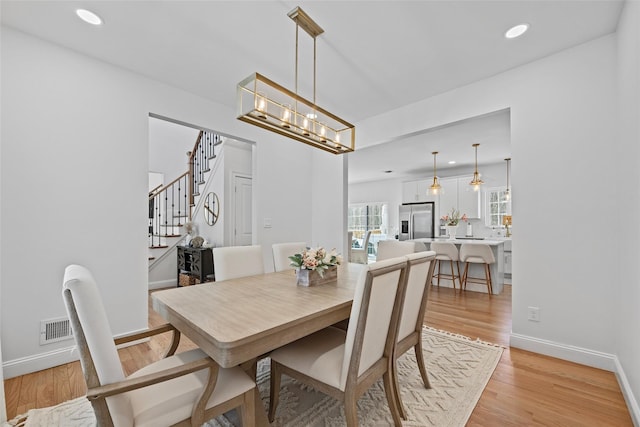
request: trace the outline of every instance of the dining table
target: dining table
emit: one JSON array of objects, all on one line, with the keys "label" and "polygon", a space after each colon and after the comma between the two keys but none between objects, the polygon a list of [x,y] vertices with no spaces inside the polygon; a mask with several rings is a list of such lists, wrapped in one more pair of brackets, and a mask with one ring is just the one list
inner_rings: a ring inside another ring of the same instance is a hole
[{"label": "dining table", "polygon": [[[282,346],[349,318],[356,284],[360,275],[366,266],[362,264],[344,263],[338,267],[337,280],[314,286],[297,285],[295,269],[269,273],[152,292],[152,307],[166,320],[197,345],[223,368],[241,365],[254,367],[257,359]],[[269,425],[259,395],[256,399],[256,415],[257,425]]]}]

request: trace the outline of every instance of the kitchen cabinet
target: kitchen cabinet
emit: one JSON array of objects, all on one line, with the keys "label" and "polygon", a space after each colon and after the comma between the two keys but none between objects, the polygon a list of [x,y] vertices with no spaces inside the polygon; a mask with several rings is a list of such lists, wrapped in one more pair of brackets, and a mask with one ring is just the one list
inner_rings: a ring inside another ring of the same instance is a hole
[{"label": "kitchen cabinet", "polygon": [[445,193],[440,195],[439,206],[440,204],[439,217],[450,213],[453,208],[458,210],[461,214],[466,214],[468,218],[475,219],[480,218],[480,191],[473,191],[473,187],[468,184],[472,178],[471,176],[461,176],[463,177],[445,178],[440,179],[440,183]]},{"label": "kitchen cabinet", "polygon": [[411,203],[426,202],[437,201],[435,196],[428,194],[428,190],[432,182],[428,179],[421,179],[423,180],[411,181],[402,183],[402,203]]},{"label": "kitchen cabinet", "polygon": [[512,283],[512,240],[505,240],[504,249],[504,263],[505,281],[510,284]]}]

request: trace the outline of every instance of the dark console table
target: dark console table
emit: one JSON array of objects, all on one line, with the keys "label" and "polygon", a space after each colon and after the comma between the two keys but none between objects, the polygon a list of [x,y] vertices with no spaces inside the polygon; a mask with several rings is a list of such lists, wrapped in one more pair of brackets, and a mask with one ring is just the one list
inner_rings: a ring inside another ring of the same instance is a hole
[{"label": "dark console table", "polygon": [[185,275],[189,277],[198,279],[200,283],[214,280],[214,270],[212,248],[197,248],[182,246],[177,246],[177,286],[181,286],[180,279],[180,275]]}]

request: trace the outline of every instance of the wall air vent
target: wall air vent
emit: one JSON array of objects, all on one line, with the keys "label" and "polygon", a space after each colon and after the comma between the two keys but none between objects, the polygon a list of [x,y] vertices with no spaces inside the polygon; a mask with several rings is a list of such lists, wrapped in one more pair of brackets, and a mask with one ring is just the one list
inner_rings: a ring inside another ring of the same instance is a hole
[{"label": "wall air vent", "polygon": [[48,344],[64,340],[71,339],[73,335],[69,319],[65,318],[59,318],[57,319],[41,320],[40,325],[40,345]]}]

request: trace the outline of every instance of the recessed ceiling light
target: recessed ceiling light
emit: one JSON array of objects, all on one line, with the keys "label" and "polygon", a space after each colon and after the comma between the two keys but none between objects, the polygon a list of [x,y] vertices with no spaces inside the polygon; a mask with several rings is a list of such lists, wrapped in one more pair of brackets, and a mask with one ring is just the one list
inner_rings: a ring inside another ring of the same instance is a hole
[{"label": "recessed ceiling light", "polygon": [[77,16],[81,18],[84,21],[90,24],[95,25],[101,25],[103,21],[102,20],[99,16],[92,12],[88,10],[84,9],[77,9],[76,12]]},{"label": "recessed ceiling light", "polygon": [[457,162],[454,160],[450,161],[449,160],[448,164],[454,164]]},{"label": "recessed ceiling light", "polygon": [[518,37],[525,33],[528,29],[529,28],[529,24],[523,23],[515,26],[511,28],[505,32],[505,37],[509,39],[517,38]]}]

